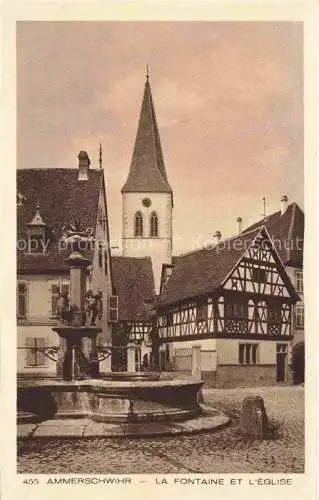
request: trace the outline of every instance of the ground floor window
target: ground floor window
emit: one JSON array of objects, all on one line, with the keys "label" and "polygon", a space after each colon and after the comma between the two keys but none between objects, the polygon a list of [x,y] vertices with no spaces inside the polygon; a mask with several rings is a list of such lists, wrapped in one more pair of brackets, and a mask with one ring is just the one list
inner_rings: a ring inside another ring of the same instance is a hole
[{"label": "ground floor window", "polygon": [[41,349],[47,345],[46,339],[42,337],[27,337],[26,342],[26,367],[42,367],[47,365],[47,359],[44,353]]},{"label": "ground floor window", "polygon": [[27,309],[28,293],[27,282],[21,281],[20,280],[17,284],[17,314],[18,318],[26,318],[27,316]]},{"label": "ground floor window", "polygon": [[258,362],[259,348],[259,344],[243,343],[239,345],[239,363],[242,364],[257,364]]},{"label": "ground floor window", "polygon": [[62,281],[53,281],[49,283],[50,306],[50,311],[51,317],[57,317],[58,313],[59,300],[62,295],[65,299],[69,297],[70,289],[70,283],[66,279]]},{"label": "ground floor window", "polygon": [[297,305],[295,311],[295,327],[298,328],[303,329],[304,327],[304,306],[302,305]]}]

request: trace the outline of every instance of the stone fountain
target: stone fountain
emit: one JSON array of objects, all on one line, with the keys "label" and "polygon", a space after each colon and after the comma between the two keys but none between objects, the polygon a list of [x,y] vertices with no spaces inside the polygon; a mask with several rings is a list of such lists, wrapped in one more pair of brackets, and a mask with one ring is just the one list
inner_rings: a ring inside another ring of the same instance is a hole
[{"label": "stone fountain", "polygon": [[52,329],[60,336],[60,345],[57,364],[57,376],[61,377],[65,380],[76,380],[85,378],[98,376],[99,368],[99,363],[97,358],[96,343],[96,338],[101,329],[88,324],[88,320],[85,309],[86,277],[86,269],[90,261],[84,257],[82,249],[87,249],[93,240],[85,233],[69,233],[65,239],[65,243],[72,251],[67,260],[70,268],[70,295],[71,309],[69,315],[69,319],[64,323]]},{"label": "stone fountain", "polygon": [[[65,316],[62,323],[53,329],[60,337],[57,364],[57,377],[53,379],[18,380],[18,421],[21,437],[70,437],[91,437],[166,435],[208,430],[227,423],[228,419],[215,410],[205,408],[199,404],[199,393],[203,383],[199,377],[177,377],[153,373],[115,373],[99,374],[96,339],[101,329],[89,323],[85,310],[86,271],[89,261],[85,258],[83,250],[87,248],[90,239],[86,233],[75,232],[67,235],[66,242],[70,247],[71,253],[67,260],[70,268],[70,291],[71,307],[69,317]],[[135,356],[134,345],[128,345],[129,370]]]}]

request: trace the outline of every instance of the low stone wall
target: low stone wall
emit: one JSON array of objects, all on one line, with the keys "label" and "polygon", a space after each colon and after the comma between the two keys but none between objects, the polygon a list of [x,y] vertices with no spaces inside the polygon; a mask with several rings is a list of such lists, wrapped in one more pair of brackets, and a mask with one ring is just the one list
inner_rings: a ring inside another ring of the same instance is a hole
[{"label": "low stone wall", "polygon": [[[217,371],[202,371],[202,378],[205,382],[205,387],[230,387],[228,388],[244,386],[249,387],[260,386],[277,385],[278,383],[276,379],[276,365],[219,365]],[[290,369],[288,371],[285,384],[292,384],[292,375]]]}]

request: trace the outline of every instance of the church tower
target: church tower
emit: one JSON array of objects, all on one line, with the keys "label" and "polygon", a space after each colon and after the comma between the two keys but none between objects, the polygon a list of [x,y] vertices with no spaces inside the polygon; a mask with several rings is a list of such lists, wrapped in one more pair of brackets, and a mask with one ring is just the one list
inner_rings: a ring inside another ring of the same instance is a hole
[{"label": "church tower", "polygon": [[122,242],[123,256],[138,257],[150,256],[152,260],[155,283],[155,292],[159,292],[162,264],[171,264],[172,254],[172,221],[173,193],[168,181],[163,156],[152,97],[148,73],[146,79],[142,104],[133,153],[128,176],[126,181],[121,191],[122,197],[123,237]]}]

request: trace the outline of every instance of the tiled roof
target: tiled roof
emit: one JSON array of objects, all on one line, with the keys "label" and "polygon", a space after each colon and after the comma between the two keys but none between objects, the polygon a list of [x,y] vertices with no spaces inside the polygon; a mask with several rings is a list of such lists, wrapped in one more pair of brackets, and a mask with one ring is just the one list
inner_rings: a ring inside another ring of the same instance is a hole
[{"label": "tiled roof", "polygon": [[[214,293],[219,288],[258,234],[259,234],[262,228],[257,228],[249,232],[246,232],[223,241],[211,248],[203,249],[179,256],[174,258],[175,265],[173,272],[166,285],[163,293],[159,298],[158,305],[159,307],[180,302],[187,299],[209,293]],[[267,239],[267,233],[264,228],[264,234]],[[290,284],[292,294],[294,294],[294,290]],[[278,264],[283,268],[278,258]]]},{"label": "tiled roof", "polygon": [[302,266],[303,260],[304,223],[304,214],[298,205],[292,202],[282,216],[279,210],[245,229],[243,233],[265,226],[267,229],[273,241],[277,251],[283,263],[287,265],[290,264],[298,266]]},{"label": "tiled roof", "polygon": [[138,258],[128,257],[112,256],[112,262],[113,284],[115,291],[119,298],[119,321],[144,321],[148,319],[148,313],[150,309],[149,301],[154,301],[155,297],[155,292],[153,271],[151,257]]},{"label": "tiled roof", "polygon": [[[51,272],[66,271],[68,267],[65,262],[66,253],[59,249],[59,240],[62,233],[61,229],[64,223],[76,224],[85,229],[89,227],[95,231],[98,203],[103,173],[99,170],[89,170],[88,181],[78,181],[78,169],[22,169],[17,171],[17,191],[20,201],[20,206],[17,206],[17,237],[19,243],[17,254],[17,267],[19,273],[28,272]],[[27,241],[27,224],[31,222],[36,212],[39,203],[39,212],[47,228],[51,242],[48,248],[47,254],[28,254],[22,248],[23,241]],[[88,252],[86,256],[90,259],[92,254]]]},{"label": "tiled roof", "polygon": [[122,192],[160,192],[171,193],[172,191],[168,181],[163,156],[158,128],[155,113],[149,82],[147,78],[145,86],[137,133],[129,172],[127,180],[122,189]]}]

